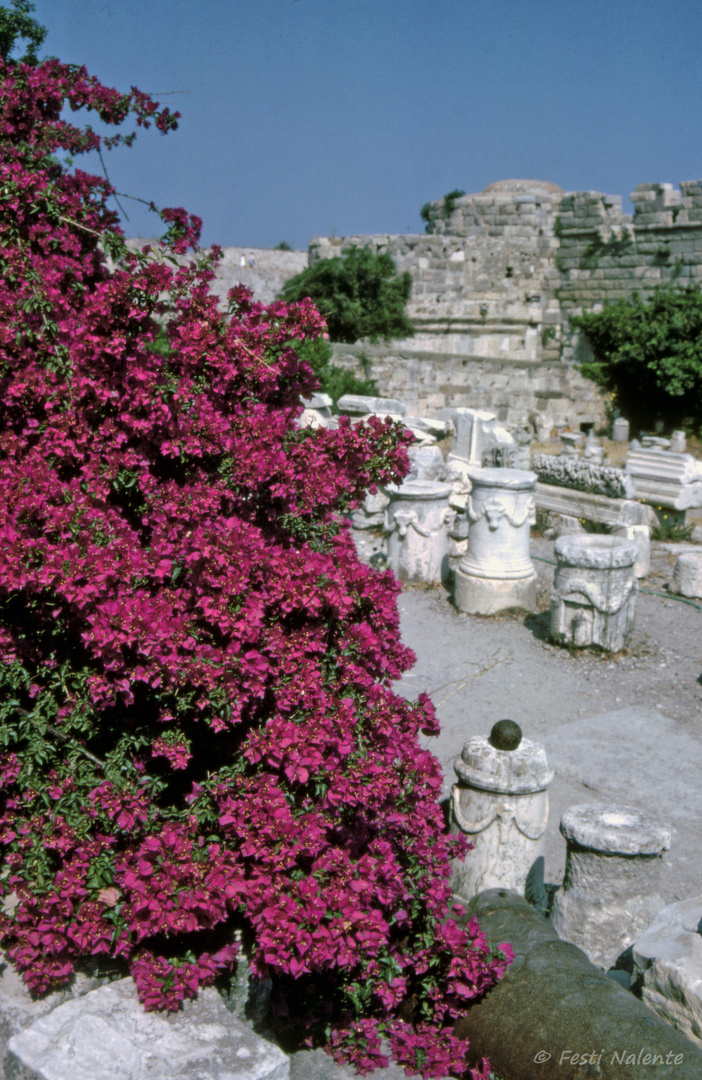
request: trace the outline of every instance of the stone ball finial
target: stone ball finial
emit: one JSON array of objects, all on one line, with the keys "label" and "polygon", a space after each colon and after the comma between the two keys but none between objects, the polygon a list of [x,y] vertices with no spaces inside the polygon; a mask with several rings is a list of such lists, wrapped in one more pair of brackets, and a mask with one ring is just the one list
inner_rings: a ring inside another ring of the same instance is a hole
[{"label": "stone ball finial", "polygon": [[492,746],[499,750],[513,751],[519,747],[522,739],[522,731],[518,724],[512,720],[508,719],[504,719],[495,723],[492,728],[489,739]]}]

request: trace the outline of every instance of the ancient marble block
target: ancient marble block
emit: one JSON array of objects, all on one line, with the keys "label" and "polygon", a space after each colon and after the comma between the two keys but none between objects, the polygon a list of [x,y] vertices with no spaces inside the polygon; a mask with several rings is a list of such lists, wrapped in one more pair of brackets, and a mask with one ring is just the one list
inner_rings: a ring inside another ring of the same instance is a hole
[{"label": "ancient marble block", "polygon": [[455,578],[455,603],[459,610],[471,614],[489,615],[510,607],[518,607],[533,611],[536,603],[536,573],[529,553],[530,527],[535,521],[534,488],[537,474],[523,470],[486,468],[469,470],[468,475],[473,488],[467,499],[467,513],[470,524],[467,550],[456,569]]},{"label": "ancient marble block", "polygon": [[563,431],[559,433],[563,448],[562,453],[566,455],[571,455],[578,456],[578,452],[583,442],[584,437],[581,432],[569,432]]},{"label": "ancient marble block", "polygon": [[541,414],[536,417],[535,423],[536,431],[536,437],[538,442],[546,442],[550,440],[552,436],[554,428],[554,418],[548,414]]},{"label": "ancient marble block", "polygon": [[410,473],[406,479],[419,480],[436,480],[443,479],[446,468],[441,450],[437,445],[414,444],[407,449],[411,464]]},{"label": "ancient marble block", "polygon": [[612,527],[612,535],[632,542],[636,545],[638,554],[634,566],[634,573],[637,579],[645,578],[650,571],[651,544],[650,527],[645,524],[619,524]]},{"label": "ancient marble block", "polygon": [[685,454],[687,448],[687,444],[685,432],[682,430],[677,430],[672,432],[670,442],[670,452]]},{"label": "ancient marble block", "polygon": [[[535,488],[535,498],[537,507],[547,511],[571,516],[610,525],[648,524],[650,520],[656,520],[653,510],[648,506],[631,500],[611,497],[573,489],[554,484],[537,481]],[[539,455],[534,455],[534,460],[538,460]],[[534,471],[538,471],[535,464]]]},{"label": "ancient marble block", "polygon": [[633,943],[664,906],[659,890],[662,853],[670,848],[672,834],[651,814],[634,808],[603,805],[580,805],[568,809],[561,819],[560,830],[567,843],[566,866],[563,884],[556,895],[551,916],[552,924],[561,938],[576,945],[586,953],[592,962],[608,969],[626,948]]},{"label": "ancient marble block", "polygon": [[352,528],[351,533],[359,559],[366,564],[375,564],[378,559],[385,561],[387,555],[387,546],[384,526],[385,522],[385,510],[389,503],[389,498],[383,490],[379,490],[374,494],[368,492],[360,504],[350,515]]},{"label": "ancient marble block", "polygon": [[389,485],[386,489],[390,501],[385,512],[388,558],[391,567],[401,581],[437,583],[447,578],[449,571],[449,545],[448,528],[454,514],[448,505],[452,489],[451,484],[426,480],[407,480],[401,486]]},{"label": "ancient marble block", "polygon": [[351,514],[352,528],[362,530],[383,526],[385,518],[385,510],[390,501],[389,497],[383,490],[379,490],[375,493],[367,492],[361,503]]},{"label": "ancient marble block", "polygon": [[352,416],[363,416],[369,414],[394,414],[405,415],[407,411],[406,407],[403,403],[396,399],[364,395],[344,394],[338,401],[338,408],[341,413]]},{"label": "ancient marble block", "polygon": [[554,551],[557,563],[551,600],[551,637],[560,644],[582,647],[596,645],[610,652],[620,651],[628,642],[633,628],[637,585],[634,569],[639,550],[634,542],[615,536],[587,535],[563,536],[556,541]]},{"label": "ancient marble block", "polygon": [[456,433],[453,447],[447,458],[451,462],[462,462],[479,467],[482,463],[483,454],[490,442],[489,433],[489,428],[497,419],[494,413],[486,411],[461,407],[453,410],[453,422]]},{"label": "ancient marble block", "polygon": [[684,552],[678,556],[675,566],[673,580],[670,585],[670,592],[692,598],[702,598],[702,553],[692,552]]},{"label": "ancient marble block", "polygon": [[[39,998],[34,998],[27,989],[22,978],[13,965],[0,954],[0,1063],[4,1056],[8,1040],[29,1026],[56,1007],[73,998],[82,996],[99,987],[102,980],[77,972],[69,987],[62,988]],[[0,1064],[0,1076],[4,1075]]]},{"label": "ancient marble block", "polygon": [[642,998],[656,1013],[702,1048],[702,895],[664,908],[633,946],[633,960],[642,977]]},{"label": "ancient marble block", "polygon": [[454,894],[468,900],[486,888],[505,888],[523,893],[528,873],[538,857],[543,855],[548,812],[548,787],[554,775],[542,747],[522,737],[519,725],[506,719],[494,725],[489,738],[475,737],[468,741],[453,766],[458,779],[451,792],[451,833],[463,833],[474,846],[463,860],[454,860],[451,882]]},{"label": "ancient marble block", "polygon": [[234,1080],[288,1080],[290,1060],[281,1050],[257,1036],[229,1013],[215,989],[203,990],[195,1001],[185,1003],[181,1012],[167,1014],[143,1011],[132,979],[122,979],[59,1006],[9,1041],[5,1062],[5,1077],[12,1080]]},{"label": "ancient marble block", "polygon": [[301,397],[300,401],[304,405],[304,409],[297,421],[299,427],[316,429],[320,427],[335,429],[338,425],[336,418],[332,414],[333,401],[330,395],[322,392],[314,392],[309,399]]},{"label": "ancient marble block", "polygon": [[597,464],[601,464],[604,456],[604,449],[595,436],[592,428],[588,433],[584,446],[583,454],[585,459],[589,460]]},{"label": "ancient marble block", "polygon": [[661,449],[630,449],[626,464],[626,471],[635,481],[637,497],[655,506],[668,509],[683,510],[702,506],[702,476],[696,460],[690,454],[679,454]]},{"label": "ancient marble block", "polygon": [[631,477],[622,470],[612,466],[606,466],[592,459],[576,456],[539,454],[533,454],[532,467],[537,474],[540,482],[584,492],[603,495],[612,498],[631,500],[635,494],[635,485]]}]

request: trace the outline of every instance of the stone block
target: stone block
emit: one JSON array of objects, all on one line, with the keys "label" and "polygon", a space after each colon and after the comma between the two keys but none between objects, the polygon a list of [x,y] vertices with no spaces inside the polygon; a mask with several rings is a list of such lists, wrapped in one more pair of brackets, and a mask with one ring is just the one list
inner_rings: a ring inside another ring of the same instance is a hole
[{"label": "stone block", "polygon": [[555,897],[551,920],[559,936],[582,949],[594,964],[608,969],[664,907],[659,891],[662,852],[670,849],[672,834],[649,813],[625,806],[582,805],[569,808],[562,817],[560,829],[567,842],[566,868],[563,885]]},{"label": "stone block", "polygon": [[661,1017],[684,1034],[698,1046],[702,1047],[702,932],[702,895],[692,899],[673,904],[663,909],[633,946],[633,959],[636,967],[642,975],[642,999]]},{"label": "stone block", "polygon": [[195,1001],[185,1003],[181,1012],[169,1014],[144,1012],[132,979],[123,979],[90,992],[87,996],[64,1003],[10,1040],[5,1060],[5,1080],[236,1080],[287,1080],[290,1070],[288,1057],[276,1047],[260,1038],[231,1015],[214,989],[205,989]]},{"label": "stone block", "polygon": [[694,458],[687,454],[678,454],[667,451],[641,449],[630,451],[627,459],[626,470],[635,480],[637,496],[650,504],[669,509],[684,510],[702,506],[702,478]]},{"label": "stone block", "polygon": [[[3,960],[0,953],[0,1035],[0,1063],[2,1062],[8,1040],[66,1001],[85,995],[100,986],[100,980],[77,972],[70,986],[37,999],[31,996],[15,967]],[[3,1069],[0,1064],[0,1077]]]},{"label": "stone block", "polygon": [[690,552],[684,552],[678,556],[675,566],[673,580],[669,586],[670,592],[691,598],[702,598],[702,553]]},{"label": "stone block", "polygon": [[637,546],[632,542],[618,537],[593,535],[580,537],[563,537],[556,541],[555,552],[557,563],[551,600],[551,637],[560,644],[584,647],[595,645],[609,652],[618,652],[629,642],[633,628],[637,587],[634,566],[639,554]]},{"label": "stone block", "polygon": [[397,399],[360,395],[346,394],[341,397],[338,402],[339,411],[348,415],[385,414],[405,414],[407,410],[405,405]]}]

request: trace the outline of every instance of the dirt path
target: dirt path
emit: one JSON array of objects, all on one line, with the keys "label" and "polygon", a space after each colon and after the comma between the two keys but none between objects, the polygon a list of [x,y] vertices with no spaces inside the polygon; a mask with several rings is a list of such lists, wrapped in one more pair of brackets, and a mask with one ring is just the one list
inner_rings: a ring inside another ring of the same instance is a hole
[{"label": "dirt path", "polygon": [[[612,659],[590,652],[573,653],[548,643],[548,599],[555,569],[549,562],[534,560],[539,577],[539,613],[480,618],[457,612],[443,588],[406,588],[400,599],[403,641],[415,651],[418,662],[397,686],[409,698],[427,689],[438,710],[442,725],[441,736],[424,741],[440,759],[444,772],[446,795],[455,777],[450,763],[471,735],[488,735],[493,722],[506,716],[519,722],[525,736],[544,745],[557,774],[550,790],[551,809],[546,846],[546,879],[555,883],[562,879],[566,846],[557,828],[563,811],[574,803],[612,802],[650,809],[675,830],[673,846],[665,858],[661,893],[668,902],[702,894],[701,829],[702,805],[702,609],[664,594],[677,557],[666,545],[653,544],[651,572],[638,596],[634,634],[630,649]],[[540,539],[532,540],[532,556],[553,559],[553,543]]]}]

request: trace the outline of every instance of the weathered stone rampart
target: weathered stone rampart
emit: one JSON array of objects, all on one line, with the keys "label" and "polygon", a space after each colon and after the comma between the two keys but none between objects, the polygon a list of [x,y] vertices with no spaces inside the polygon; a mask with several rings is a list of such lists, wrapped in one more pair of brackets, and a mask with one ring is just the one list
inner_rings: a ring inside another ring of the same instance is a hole
[{"label": "weathered stone rampart", "polygon": [[[266,304],[273,303],[287,280],[308,267],[308,251],[234,247],[222,248],[222,257],[216,268],[213,291],[223,302],[229,290],[240,283],[252,290],[256,301]],[[127,241],[131,247],[137,248],[156,241],[137,238]],[[187,256],[180,260],[186,262]]]},{"label": "weathered stone rampart", "polygon": [[660,284],[694,285],[702,280],[702,182],[641,184],[632,193],[633,214],[623,214],[622,198],[591,191],[567,193],[553,183],[508,179],[491,184],[481,193],[437,200],[424,207],[428,232],[421,235],[368,235],[314,238],[306,252],[226,247],[213,288],[224,299],[229,288],[240,282],[253,289],[256,300],[270,304],[290,277],[321,258],[334,257],[358,245],[390,254],[400,272],[410,271],[413,293],[407,310],[417,329],[414,338],[374,347],[336,346],[336,361],[362,372],[361,354],[365,354],[381,394],[400,397],[414,414],[458,405],[492,410],[503,420],[521,423],[542,414],[577,426],[605,421],[605,402],[593,384],[581,376],[578,365],[592,356],[588,340],[571,326],[571,316],[637,292],[645,295]]},{"label": "weathered stone rampart", "polygon": [[[572,315],[667,284],[690,285],[702,280],[702,181],[682,183],[678,191],[670,184],[641,184],[633,192],[634,215],[623,214],[621,197],[594,192],[565,193],[555,184],[536,181],[499,181],[481,193],[434,201],[426,206],[427,235],[379,235],[313,239],[309,251],[310,264],[360,245],[391,255],[399,271],[409,271],[414,284],[408,313],[416,325],[416,337],[365,351],[381,392],[403,397],[413,411],[456,405],[493,409],[504,420],[522,420],[534,413],[546,413],[577,425],[603,421],[606,404],[578,370],[579,363],[591,356],[589,342],[570,325]],[[337,349],[340,361],[354,367],[356,349]]]},{"label": "weathered stone rampart", "polygon": [[543,413],[559,421],[572,416],[574,422],[600,423],[604,416],[604,405],[595,385],[580,374],[576,366],[555,361],[526,361],[508,357],[486,358],[436,351],[423,352],[412,347],[411,339],[405,343],[373,346],[335,344],[333,361],[360,374],[371,373],[382,393],[403,400],[410,415],[432,414],[443,408],[466,406],[493,411],[504,421],[519,423]]}]

